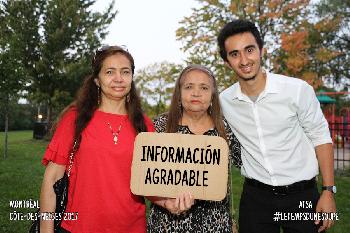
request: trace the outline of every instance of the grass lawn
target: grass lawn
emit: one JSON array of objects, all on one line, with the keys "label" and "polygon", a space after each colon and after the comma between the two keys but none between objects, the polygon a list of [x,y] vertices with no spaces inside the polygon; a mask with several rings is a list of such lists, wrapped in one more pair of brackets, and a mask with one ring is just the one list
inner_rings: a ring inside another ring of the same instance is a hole
[{"label": "grass lawn", "polygon": [[[41,164],[41,159],[47,144],[45,141],[32,139],[32,131],[18,131],[9,133],[9,154],[7,158],[3,160],[3,148],[4,134],[0,132],[0,188],[1,192],[0,199],[0,233],[18,233],[27,232],[30,221],[24,220],[18,220],[10,221],[10,215],[18,218],[19,213],[34,212],[37,209],[23,208],[11,208],[9,204],[11,200],[38,200],[39,194],[44,168]],[[336,176],[336,181],[338,192],[336,195],[337,209],[340,220],[336,222],[336,225],[326,233],[350,233],[350,172],[342,176]],[[240,194],[242,190],[242,184],[243,180],[238,170],[233,170],[233,188],[236,213],[238,217],[238,206]]]}]

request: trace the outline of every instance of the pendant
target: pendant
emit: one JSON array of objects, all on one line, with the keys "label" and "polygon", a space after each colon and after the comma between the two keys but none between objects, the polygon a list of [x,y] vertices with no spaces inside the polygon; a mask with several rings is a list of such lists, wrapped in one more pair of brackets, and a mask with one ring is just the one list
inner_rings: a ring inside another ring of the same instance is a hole
[{"label": "pendant", "polygon": [[118,140],[118,138],[116,134],[113,139],[115,146],[117,144]]}]

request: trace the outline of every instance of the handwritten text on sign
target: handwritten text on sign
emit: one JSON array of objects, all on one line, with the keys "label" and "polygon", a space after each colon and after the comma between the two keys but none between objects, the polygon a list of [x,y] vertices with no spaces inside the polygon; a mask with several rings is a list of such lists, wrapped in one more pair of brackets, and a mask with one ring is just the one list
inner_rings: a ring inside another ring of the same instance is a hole
[{"label": "handwritten text on sign", "polygon": [[196,199],[211,200],[221,200],[225,197],[227,190],[228,147],[226,142],[223,138],[212,136],[165,133],[140,133],[136,138],[132,168],[131,185],[131,189],[134,194],[148,196],[176,197],[179,192],[187,191],[191,191]]}]

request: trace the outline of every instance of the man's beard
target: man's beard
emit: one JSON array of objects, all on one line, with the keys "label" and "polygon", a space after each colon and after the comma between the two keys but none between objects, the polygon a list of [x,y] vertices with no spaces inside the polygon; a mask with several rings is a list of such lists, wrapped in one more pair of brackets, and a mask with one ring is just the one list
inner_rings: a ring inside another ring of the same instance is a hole
[{"label": "man's beard", "polygon": [[251,77],[245,78],[241,76],[240,75],[240,79],[243,81],[247,81],[246,82],[248,81],[255,80],[261,68],[261,67],[260,65],[258,71],[256,71],[256,73]]},{"label": "man's beard", "polygon": [[247,78],[240,77],[242,81],[248,81],[255,80],[257,75],[256,73],[254,76]]}]

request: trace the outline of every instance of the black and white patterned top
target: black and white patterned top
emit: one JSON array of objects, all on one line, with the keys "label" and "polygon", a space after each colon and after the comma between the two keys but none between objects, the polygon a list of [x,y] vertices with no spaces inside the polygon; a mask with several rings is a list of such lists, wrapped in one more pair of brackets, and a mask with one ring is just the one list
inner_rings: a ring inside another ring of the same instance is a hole
[{"label": "black and white patterned top", "polygon": [[[167,210],[152,203],[147,224],[148,233],[158,233],[162,232],[181,233],[187,232],[194,233],[210,232],[221,233],[232,233],[232,220],[230,214],[230,199],[231,191],[230,182],[228,182],[227,196],[221,201],[213,201],[197,200],[190,210],[178,216],[172,214]],[[234,165],[239,168],[242,165],[240,144],[224,118],[224,124],[230,151],[229,162],[229,166]],[[155,130],[160,133],[166,131],[167,118],[167,114],[162,114],[155,119],[154,122]],[[179,125],[178,129],[178,133],[187,134],[193,134],[187,126]],[[220,136],[216,128],[210,129],[203,135]]]}]

